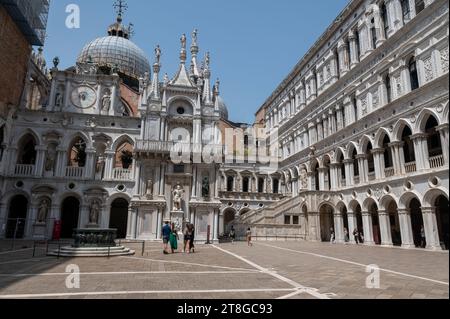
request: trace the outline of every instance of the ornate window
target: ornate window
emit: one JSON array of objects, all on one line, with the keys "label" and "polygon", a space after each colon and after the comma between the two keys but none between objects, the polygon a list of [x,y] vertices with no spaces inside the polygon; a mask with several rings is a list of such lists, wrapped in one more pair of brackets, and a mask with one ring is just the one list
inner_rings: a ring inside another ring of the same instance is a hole
[{"label": "ornate window", "polygon": [[387,11],[386,4],[383,2],[380,8],[381,19],[382,19],[384,26],[385,37],[387,38],[388,34],[389,26],[389,21]]},{"label": "ornate window", "polygon": [[399,1],[401,2],[402,13],[403,21],[405,24],[410,18],[410,11],[409,0],[403,0]]},{"label": "ornate window", "polygon": [[78,137],[74,141],[71,146],[69,152],[69,167],[85,167],[87,155],[86,154],[86,143],[82,138]]},{"label": "ornate window", "polygon": [[416,14],[420,13],[421,11],[425,9],[425,5],[424,0],[415,0],[415,6]]},{"label": "ornate window", "polygon": [[415,57],[412,57],[409,62],[409,69],[411,85],[411,90],[413,91],[419,88],[419,83],[418,76],[417,65]]}]

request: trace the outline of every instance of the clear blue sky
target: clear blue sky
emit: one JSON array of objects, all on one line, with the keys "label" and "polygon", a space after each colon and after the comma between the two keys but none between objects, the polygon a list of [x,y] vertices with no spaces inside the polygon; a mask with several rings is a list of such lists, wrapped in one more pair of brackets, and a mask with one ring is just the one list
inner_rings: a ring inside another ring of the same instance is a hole
[{"label": "clear blue sky", "polygon": [[[229,108],[230,120],[241,122],[253,123],[256,111],[347,4],[348,0],[227,0],[220,1],[194,0],[127,0],[129,8],[124,17],[124,23],[133,23],[135,27],[135,34],[132,40],[144,50],[152,64],[154,48],[159,43],[163,51],[162,62],[163,66],[162,74],[167,72],[171,78],[177,70],[179,59],[179,37],[185,32],[189,37],[194,28],[199,28],[199,43],[202,57],[206,50],[211,51],[212,79],[221,78],[221,93]],[[60,68],[64,68],[74,65],[79,52],[87,42],[106,34],[107,27],[115,21],[116,14],[112,6],[114,0],[53,0],[51,4],[45,53],[49,66],[54,56],[59,56],[61,60]],[[81,29],[69,29],[65,27],[66,15],[65,11],[67,4],[78,4],[81,10]]]}]

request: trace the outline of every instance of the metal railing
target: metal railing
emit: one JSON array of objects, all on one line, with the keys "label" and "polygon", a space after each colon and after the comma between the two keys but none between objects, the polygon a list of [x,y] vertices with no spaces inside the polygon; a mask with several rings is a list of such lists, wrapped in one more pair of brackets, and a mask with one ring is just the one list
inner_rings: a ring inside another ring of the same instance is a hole
[{"label": "metal railing", "polygon": [[429,158],[430,168],[433,169],[437,168],[442,167],[445,165],[444,157],[443,155],[440,155],[432,157]]},{"label": "metal railing", "polygon": [[15,167],[15,175],[22,176],[32,176],[34,172],[34,165],[18,164]]}]

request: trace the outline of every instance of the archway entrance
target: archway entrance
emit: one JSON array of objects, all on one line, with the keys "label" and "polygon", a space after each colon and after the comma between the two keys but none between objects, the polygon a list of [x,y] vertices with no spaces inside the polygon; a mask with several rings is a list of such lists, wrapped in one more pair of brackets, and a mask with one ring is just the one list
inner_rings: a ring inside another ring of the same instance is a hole
[{"label": "archway entrance", "polygon": [[441,195],[437,199],[435,203],[436,211],[436,215],[439,233],[439,236],[442,248],[449,251],[449,227],[450,229],[449,220],[449,202],[447,198]]},{"label": "archway entrance", "polygon": [[395,201],[391,201],[387,206],[387,211],[389,218],[390,222],[392,241],[394,246],[400,246],[402,245],[400,224],[398,212],[398,207]]},{"label": "archway entrance", "polygon": [[372,219],[373,239],[375,244],[377,245],[381,245],[381,235],[379,217],[377,204],[373,203],[372,204],[369,211]]},{"label": "archway entrance", "polygon": [[321,240],[324,242],[330,242],[331,238],[331,231],[335,232],[334,217],[334,209],[330,205],[326,204],[320,208],[320,216],[321,236]]},{"label": "archway entrance", "polygon": [[236,215],[236,211],[232,209],[227,209],[224,213],[224,219],[223,217],[224,223],[224,234],[229,234],[231,229],[231,226],[234,224]]},{"label": "archway entrance", "polygon": [[117,229],[117,239],[125,239],[127,235],[128,212],[129,204],[127,200],[123,199],[115,199],[111,205],[109,227],[112,229]]},{"label": "archway entrance", "polygon": [[411,222],[413,234],[413,238],[415,246],[417,247],[424,248],[426,247],[426,243],[422,239],[421,232],[422,234],[422,229],[424,226],[423,217],[421,209],[421,205],[419,201],[415,198],[413,198],[410,203],[409,207],[411,216]]},{"label": "archway entrance", "polygon": [[79,215],[80,204],[78,199],[74,197],[68,197],[63,201],[62,206],[61,217],[62,227],[61,234],[61,238],[73,238],[73,230],[78,227]]},{"label": "archway entrance", "polygon": [[24,236],[26,220],[28,208],[28,201],[26,197],[22,195],[17,195],[11,199],[9,207],[9,211],[6,230],[6,238],[17,238],[22,239]]}]

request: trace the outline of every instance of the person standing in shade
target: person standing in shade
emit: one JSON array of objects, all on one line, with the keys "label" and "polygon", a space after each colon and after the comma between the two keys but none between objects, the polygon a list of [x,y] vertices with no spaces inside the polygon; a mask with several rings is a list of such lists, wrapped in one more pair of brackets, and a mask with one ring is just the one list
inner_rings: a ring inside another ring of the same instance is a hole
[{"label": "person standing in shade", "polygon": [[353,232],[354,239],[357,245],[359,244],[359,232],[357,228],[355,228]]},{"label": "person standing in shade", "polygon": [[346,228],[344,228],[344,237],[345,243],[348,243],[350,241],[348,229]]},{"label": "person standing in shade", "polygon": [[335,244],[335,232],[333,227],[331,227],[330,230],[330,234],[331,234],[330,238],[330,242],[331,244]]},{"label": "person standing in shade", "polygon": [[190,246],[191,237],[190,230],[190,224],[188,223],[185,228],[184,233],[184,245],[183,252],[185,253],[190,250],[189,246]]},{"label": "person standing in shade", "polygon": [[421,239],[420,247],[423,248],[427,247],[426,246],[426,236],[424,228],[424,226],[422,226],[421,229],[420,233]]},{"label": "person standing in shade", "polygon": [[177,230],[176,230],[174,226],[170,235],[170,244],[172,253],[173,255],[178,248],[178,241],[179,239]]},{"label": "person standing in shade", "polygon": [[234,242],[236,238],[236,233],[234,227],[235,226],[232,226],[230,232],[230,238],[233,245],[234,243]]},{"label": "person standing in shade", "polygon": [[194,245],[195,237],[195,228],[194,224],[191,223],[190,225],[191,229],[191,235],[189,248],[189,252],[191,252],[191,250],[194,254],[195,252],[195,243]]},{"label": "person standing in shade", "polygon": [[170,226],[168,221],[166,221],[165,224],[162,229],[162,235],[164,248],[163,253],[165,254],[169,254],[168,249],[168,245],[170,240],[170,236],[172,232],[172,230]]},{"label": "person standing in shade", "polygon": [[247,232],[246,233],[247,240],[248,246],[251,246],[249,247],[253,246],[252,241],[252,237],[251,228],[248,228]]}]

